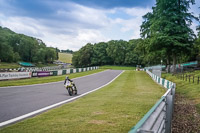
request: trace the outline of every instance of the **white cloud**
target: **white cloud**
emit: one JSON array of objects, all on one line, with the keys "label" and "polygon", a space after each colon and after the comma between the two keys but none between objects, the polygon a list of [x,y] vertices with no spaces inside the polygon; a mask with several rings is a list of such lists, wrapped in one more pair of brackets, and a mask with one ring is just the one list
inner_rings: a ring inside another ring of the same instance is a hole
[{"label": "white cloud", "polygon": [[149,8],[141,8],[137,7],[135,8],[125,8],[124,11],[128,14],[135,17],[139,17],[144,16],[147,12],[151,12],[153,10]]},{"label": "white cloud", "polygon": [[[0,25],[7,27],[16,32],[21,33],[41,39],[45,42],[47,46],[57,47],[60,49],[68,49],[77,50],[83,46],[88,43],[95,43],[104,41],[108,41],[112,39],[122,39],[126,38],[125,40],[129,39],[138,38],[140,37],[140,26],[142,23],[142,16],[151,10],[147,8],[143,9],[144,8],[117,8],[109,10],[97,9],[92,8],[72,3],[64,3],[60,5],[62,3],[49,3],[55,6],[63,6],[56,8],[55,14],[52,14],[51,18],[39,18],[15,16],[5,16],[2,12],[0,15]],[[116,19],[108,17],[106,13],[114,14],[119,11],[123,13],[121,14],[132,16],[129,18],[120,18],[120,16]],[[66,6],[70,6],[70,8],[65,8]],[[122,34],[115,35],[120,32]]]},{"label": "white cloud", "polygon": [[62,34],[58,35],[46,32],[45,35],[45,37],[43,39],[45,42],[51,46],[56,47],[58,47],[57,43],[58,45],[59,43],[59,48],[62,49],[68,49],[77,50],[83,46],[88,43],[93,43],[101,41],[106,41],[110,40],[108,39],[102,35],[102,33],[97,30],[88,30],[82,29],[78,31],[78,35],[74,36]]},{"label": "white cloud", "polygon": [[119,18],[114,20],[113,23],[120,24],[121,26],[121,27],[120,31],[126,33],[124,32],[128,32],[132,31],[132,35],[129,35],[132,37],[129,39],[135,39],[140,38],[140,27],[143,21],[142,15],[143,16],[147,13],[151,11],[151,9],[149,8],[121,8],[123,9],[119,9],[122,11],[131,16],[133,16],[129,19],[123,19]]},{"label": "white cloud", "polygon": [[[0,23],[3,27],[7,27],[14,31],[18,33],[21,33],[41,39],[49,46],[57,47],[61,49],[68,49],[77,50],[81,47],[87,43],[95,43],[101,41],[108,41],[109,39],[102,34],[99,29],[105,27],[109,20],[103,12],[104,11],[92,9],[85,7],[76,5],[77,8],[80,8],[77,10],[73,10],[70,12],[70,16],[75,18],[77,20],[73,20],[73,24],[72,22],[67,22],[66,20],[59,22],[59,20],[54,20],[50,22],[49,23],[50,20],[41,19],[37,19],[26,17],[7,17],[2,14],[0,14]],[[63,11],[58,11],[57,13],[61,16],[63,17],[69,15],[67,12]],[[93,25],[93,28],[92,28],[88,26]]]}]

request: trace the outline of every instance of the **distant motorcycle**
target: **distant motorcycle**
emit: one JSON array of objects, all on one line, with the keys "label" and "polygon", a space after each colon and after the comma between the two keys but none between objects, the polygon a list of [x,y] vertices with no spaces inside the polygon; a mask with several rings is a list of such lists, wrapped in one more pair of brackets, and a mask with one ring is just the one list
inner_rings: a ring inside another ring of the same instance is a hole
[{"label": "distant motorcycle", "polygon": [[64,85],[68,92],[70,96],[75,95],[77,95],[77,90],[75,84],[72,82],[68,81],[68,83],[67,81],[65,85]]}]

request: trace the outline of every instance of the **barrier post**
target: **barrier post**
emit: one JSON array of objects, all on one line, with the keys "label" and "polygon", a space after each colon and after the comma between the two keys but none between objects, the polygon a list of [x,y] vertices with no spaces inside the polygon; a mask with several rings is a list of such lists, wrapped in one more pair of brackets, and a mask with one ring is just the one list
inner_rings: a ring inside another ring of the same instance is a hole
[{"label": "barrier post", "polygon": [[174,106],[175,96],[175,92],[176,84],[174,83],[172,90],[172,98],[173,96],[172,103],[172,115],[174,111]]},{"label": "barrier post", "polygon": [[70,74],[73,73],[73,69],[70,69]]},{"label": "barrier post", "polygon": [[167,95],[166,98],[166,133],[171,133],[171,127],[172,113],[172,101],[173,103],[172,99],[173,99],[172,95]]}]

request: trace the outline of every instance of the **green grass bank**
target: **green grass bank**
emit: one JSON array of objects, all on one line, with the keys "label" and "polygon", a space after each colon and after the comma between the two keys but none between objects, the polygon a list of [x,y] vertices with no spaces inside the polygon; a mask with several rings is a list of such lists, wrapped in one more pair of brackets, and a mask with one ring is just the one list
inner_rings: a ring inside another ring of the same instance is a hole
[{"label": "green grass bank", "polygon": [[104,66],[100,66],[100,69],[107,69],[120,70],[135,70],[136,68],[137,67],[123,66],[114,66],[110,65],[106,65]]},{"label": "green grass bank", "polygon": [[0,62],[0,69],[5,69],[9,68],[12,69],[22,67],[17,63],[12,63]]},{"label": "green grass bank", "polygon": [[[0,69],[16,69],[22,67],[24,66],[22,66],[17,63],[10,63],[4,62],[0,62]],[[59,65],[53,64],[45,64],[37,63],[39,64],[32,63],[36,65],[36,67],[46,67],[57,66]]]},{"label": "green grass bank", "polygon": [[154,82],[152,80],[145,72],[137,71],[126,71],[113,82],[107,86],[99,90],[72,102],[46,112],[37,116],[25,120],[1,129],[0,128],[0,133],[14,133],[12,132],[21,133],[49,133],[72,133],[70,132],[79,133],[99,133],[103,132],[116,133],[128,132],[148,111],[164,93],[166,91]]},{"label": "green grass bank", "polygon": [[74,55],[67,53],[58,53],[59,60],[58,58],[58,60],[63,62],[66,63],[72,63],[72,56]]}]

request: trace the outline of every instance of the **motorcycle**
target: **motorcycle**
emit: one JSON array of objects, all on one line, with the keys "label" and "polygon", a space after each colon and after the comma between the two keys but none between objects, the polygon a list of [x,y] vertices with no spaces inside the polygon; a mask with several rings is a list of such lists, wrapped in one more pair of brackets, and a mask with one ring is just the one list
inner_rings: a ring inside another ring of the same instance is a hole
[{"label": "motorcycle", "polygon": [[70,96],[75,95],[77,95],[77,90],[75,84],[72,82],[68,81],[68,83],[67,81],[65,85],[64,85],[68,92]]}]

